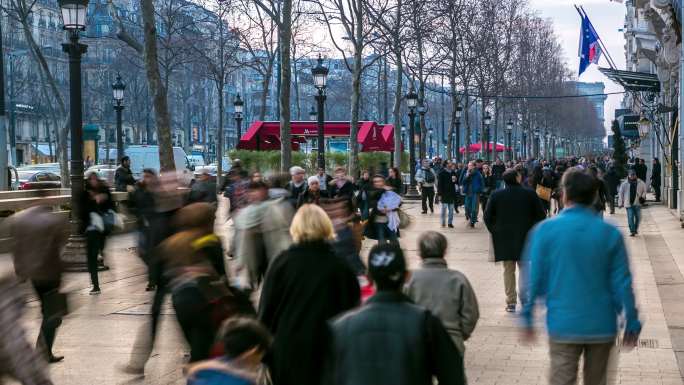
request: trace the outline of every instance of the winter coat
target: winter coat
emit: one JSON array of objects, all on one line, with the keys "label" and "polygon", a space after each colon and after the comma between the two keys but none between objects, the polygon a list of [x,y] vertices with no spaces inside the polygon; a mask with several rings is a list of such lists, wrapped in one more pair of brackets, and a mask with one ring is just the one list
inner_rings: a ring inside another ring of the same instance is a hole
[{"label": "winter coat", "polygon": [[484,211],[484,221],[493,239],[495,261],[520,261],[527,235],[535,224],[543,220],[546,216],[540,200],[535,192],[520,185],[508,185],[505,189],[496,191],[492,194]]},{"label": "winter coat", "polygon": [[422,187],[433,187],[437,181],[437,176],[432,168],[424,169],[426,168],[422,168],[417,171],[415,177],[415,181]]},{"label": "winter coat", "polygon": [[611,167],[604,176],[604,180],[609,197],[614,197],[617,193],[618,188],[620,184],[620,180],[615,170]]},{"label": "winter coat", "polygon": [[456,189],[458,185],[458,177],[455,171],[444,169],[438,176],[437,193],[442,203],[452,204],[456,202],[457,196]]},{"label": "winter coat", "polygon": [[215,181],[207,180],[203,181],[196,181],[192,186],[188,198],[188,204],[200,202],[216,204],[217,200],[217,195],[216,191],[217,187]]},{"label": "winter coat", "polygon": [[459,183],[460,186],[464,195],[476,195],[480,194],[483,190],[484,186],[484,180],[479,170],[475,169],[471,173],[464,171],[461,176]]},{"label": "winter coat", "polygon": [[393,191],[397,193],[398,194],[403,195],[404,191],[403,181],[400,177],[394,178],[390,177],[386,179],[386,184],[392,187]]},{"label": "winter coat", "polygon": [[128,167],[120,166],[116,169],[114,179],[115,187],[115,191],[122,192],[127,191],[127,186],[133,186],[136,182],[134,177],[130,168]]},{"label": "winter coat", "polygon": [[422,265],[420,269],[412,271],[411,278],[405,288],[406,295],[418,305],[426,308],[440,320],[451,337],[453,342],[462,354],[464,353],[464,341],[468,339],[474,330],[479,318],[479,307],[475,293],[467,278],[461,272],[448,269],[446,261],[440,258],[430,258],[422,261]]},{"label": "winter coat", "polygon": [[274,385],[317,385],[322,381],[323,369],[322,360],[329,348],[329,332],[327,321],[337,315],[358,305],[360,298],[360,290],[357,278],[346,262],[335,254],[331,245],[327,242],[320,241],[295,244],[278,256],[269,268],[262,289],[259,307],[259,320],[274,334],[274,341],[268,362]]},{"label": "winter coat", "polygon": [[641,206],[639,198],[645,199],[647,190],[646,184],[642,180],[638,179],[637,180],[636,197],[634,203],[630,202],[630,191],[629,178],[620,186],[618,193],[618,206],[623,207]]},{"label": "winter coat", "polygon": [[659,188],[661,185],[661,164],[659,163],[655,163],[652,167],[651,181],[651,185],[656,188]]},{"label": "winter coat", "polygon": [[341,317],[333,323],[333,346],[331,355],[327,360],[330,364],[327,383],[338,385],[362,385],[381,384],[404,385],[433,385],[433,375],[440,385],[451,385],[464,384],[464,373],[462,356],[451,340],[439,319],[424,308],[411,303],[410,299],[398,292],[380,291],[369,299],[364,306]]}]

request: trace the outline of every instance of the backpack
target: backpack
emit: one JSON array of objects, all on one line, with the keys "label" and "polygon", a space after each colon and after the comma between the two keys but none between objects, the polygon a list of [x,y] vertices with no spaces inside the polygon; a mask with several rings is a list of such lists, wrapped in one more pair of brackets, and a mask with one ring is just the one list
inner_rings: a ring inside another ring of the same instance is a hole
[{"label": "backpack", "polygon": [[434,183],[435,181],[435,176],[432,170],[423,170],[423,172],[425,175],[425,183]]}]

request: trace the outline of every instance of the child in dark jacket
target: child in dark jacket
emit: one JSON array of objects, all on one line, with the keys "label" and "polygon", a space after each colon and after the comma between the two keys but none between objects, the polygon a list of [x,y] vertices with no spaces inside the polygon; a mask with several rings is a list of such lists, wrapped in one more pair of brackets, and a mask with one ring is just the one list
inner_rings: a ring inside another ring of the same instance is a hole
[{"label": "child in dark jacket", "polygon": [[271,337],[268,331],[256,319],[240,317],[236,317],[226,320],[219,333],[224,349],[224,355],[215,359],[199,362],[191,366],[188,371],[188,380],[187,385],[256,385],[264,379],[259,377],[265,370],[262,363],[263,356],[269,348],[271,343]]}]

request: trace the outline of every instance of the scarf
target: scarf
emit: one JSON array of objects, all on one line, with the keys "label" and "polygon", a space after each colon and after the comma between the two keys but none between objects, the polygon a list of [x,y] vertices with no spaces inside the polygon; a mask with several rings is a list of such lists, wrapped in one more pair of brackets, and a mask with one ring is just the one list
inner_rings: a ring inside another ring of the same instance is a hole
[{"label": "scarf", "polygon": [[378,202],[377,206],[379,210],[386,210],[390,211],[386,214],[388,218],[388,227],[391,231],[396,233],[398,229],[400,221],[397,211],[401,203],[401,197],[397,193],[388,190],[384,192]]},{"label": "scarf", "polygon": [[637,180],[631,181],[630,179],[629,184],[630,184],[629,199],[630,205],[634,205],[637,193]]}]

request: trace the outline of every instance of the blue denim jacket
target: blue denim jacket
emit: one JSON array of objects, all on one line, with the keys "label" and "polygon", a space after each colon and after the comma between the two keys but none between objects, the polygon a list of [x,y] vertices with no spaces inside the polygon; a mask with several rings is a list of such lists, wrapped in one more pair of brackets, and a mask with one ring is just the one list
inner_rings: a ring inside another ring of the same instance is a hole
[{"label": "blue denim jacket", "polygon": [[528,297],[522,313],[525,325],[531,328],[533,321],[533,312],[536,297],[545,297],[547,312],[547,328],[551,339],[558,342],[604,342],[613,340],[618,333],[618,315],[625,314],[627,332],[640,332],[641,326],[636,309],[628,258],[622,235],[616,227],[604,221],[589,208],[577,205],[563,210],[558,216],[541,222],[529,234],[523,260],[529,264]]},{"label": "blue denim jacket", "polygon": [[483,191],[484,183],[482,175],[479,170],[475,169],[472,175],[467,179],[467,171],[463,172],[460,179],[459,183],[462,188],[462,193],[465,195],[474,195],[479,194]]}]

